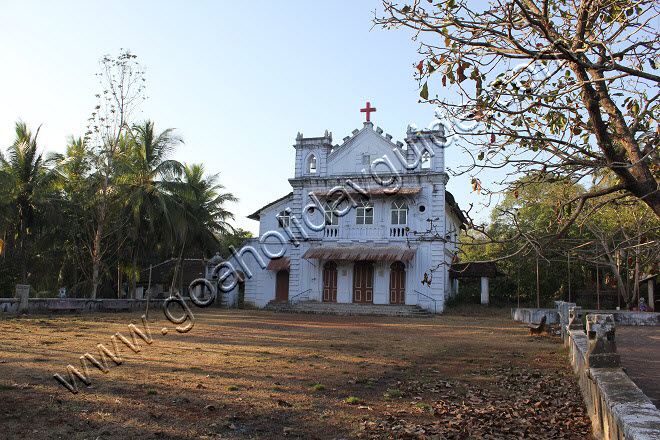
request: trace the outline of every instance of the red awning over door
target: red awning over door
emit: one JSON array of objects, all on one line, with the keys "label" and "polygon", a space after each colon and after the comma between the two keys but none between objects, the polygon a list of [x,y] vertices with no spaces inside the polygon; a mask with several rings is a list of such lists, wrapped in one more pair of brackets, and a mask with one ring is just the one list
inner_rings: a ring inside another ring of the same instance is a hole
[{"label": "red awning over door", "polygon": [[281,270],[288,270],[290,265],[290,261],[288,257],[281,257],[279,258],[270,260],[268,264],[266,269],[268,270],[272,270],[276,271]]},{"label": "red awning over door", "polygon": [[315,246],[307,250],[302,258],[309,259],[338,260],[363,261],[405,261],[412,260],[416,252],[417,247],[397,246]]}]

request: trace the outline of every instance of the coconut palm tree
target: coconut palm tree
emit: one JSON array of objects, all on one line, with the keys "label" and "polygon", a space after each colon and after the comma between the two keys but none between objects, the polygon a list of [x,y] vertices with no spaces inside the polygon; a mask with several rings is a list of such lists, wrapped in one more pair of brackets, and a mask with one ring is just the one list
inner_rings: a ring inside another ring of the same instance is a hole
[{"label": "coconut palm tree", "polygon": [[148,120],[133,127],[122,147],[116,180],[122,194],[126,223],[126,234],[130,244],[130,256],[132,267],[130,291],[133,296],[137,279],[137,267],[138,259],[147,245],[146,237],[153,234],[157,228],[170,228],[173,205],[172,194],[168,191],[167,184],[181,174],[182,164],[170,158],[176,147],[182,140],[174,134],[174,129],[168,129],[158,134],[154,131],[154,123]]},{"label": "coconut palm tree", "polygon": [[219,183],[219,174],[204,176],[204,166],[200,164],[185,165],[181,178],[182,185],[179,194],[182,198],[187,212],[195,218],[195,222],[191,225],[194,229],[191,238],[202,250],[208,249],[208,245],[217,245],[217,236],[232,232],[233,228],[228,222],[235,217],[225,206],[228,202],[235,202],[239,200],[232,194],[224,191],[225,187]]},{"label": "coconut palm tree", "polygon": [[48,167],[42,153],[38,150],[37,139],[39,129],[33,133],[22,120],[15,123],[16,138],[14,142],[8,149],[6,156],[0,155],[0,169],[2,184],[0,191],[3,191],[4,209],[8,213],[9,221],[8,226],[15,232],[16,242],[16,255],[19,262],[21,282],[26,283],[28,278],[28,255],[34,228],[37,226],[37,220],[49,203],[49,197],[53,195],[53,185],[58,175],[56,170]]},{"label": "coconut palm tree", "polygon": [[179,208],[173,218],[174,234],[172,238],[175,248],[178,252],[178,258],[170,291],[172,292],[183,258],[185,250],[190,247],[194,247],[202,251],[204,255],[212,254],[219,246],[218,236],[233,232],[234,228],[228,222],[235,217],[226,207],[226,203],[239,201],[234,195],[228,192],[224,192],[225,187],[219,183],[219,174],[205,176],[203,165],[199,164],[186,165],[183,168],[181,177],[170,186],[175,197]]},{"label": "coconut palm tree", "polygon": [[88,220],[93,217],[93,200],[100,188],[99,175],[94,173],[93,162],[89,147],[83,138],[70,136],[66,148],[65,154],[53,154],[52,159],[55,163],[60,176],[57,183],[57,188],[61,194],[60,206],[58,223],[51,229],[50,234],[57,234],[57,240],[54,240],[54,246],[59,248],[61,258],[57,280],[59,286],[63,283],[64,272],[68,270],[71,275],[70,280],[71,293],[75,296],[80,287],[91,280],[91,270],[92,254],[90,244],[93,240],[94,232],[94,223]]}]

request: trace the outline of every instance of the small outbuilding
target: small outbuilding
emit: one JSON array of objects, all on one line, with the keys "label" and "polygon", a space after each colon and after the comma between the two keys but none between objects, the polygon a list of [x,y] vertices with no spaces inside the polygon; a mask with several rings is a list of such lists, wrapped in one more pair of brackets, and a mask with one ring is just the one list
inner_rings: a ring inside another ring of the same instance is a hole
[{"label": "small outbuilding", "polygon": [[450,268],[449,273],[450,280],[452,281],[452,290],[457,292],[458,288],[457,284],[459,279],[472,279],[481,278],[481,304],[486,306],[489,302],[489,279],[506,275],[498,270],[495,262],[466,262],[464,263],[453,263]]}]

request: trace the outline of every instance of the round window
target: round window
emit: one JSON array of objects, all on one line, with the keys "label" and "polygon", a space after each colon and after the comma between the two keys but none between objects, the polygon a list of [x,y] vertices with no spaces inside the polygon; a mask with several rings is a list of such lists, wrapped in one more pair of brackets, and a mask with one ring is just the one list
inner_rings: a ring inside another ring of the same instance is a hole
[{"label": "round window", "polygon": [[420,205],[418,209],[419,209],[419,212],[423,212],[421,213],[425,212],[426,208],[425,205]]}]

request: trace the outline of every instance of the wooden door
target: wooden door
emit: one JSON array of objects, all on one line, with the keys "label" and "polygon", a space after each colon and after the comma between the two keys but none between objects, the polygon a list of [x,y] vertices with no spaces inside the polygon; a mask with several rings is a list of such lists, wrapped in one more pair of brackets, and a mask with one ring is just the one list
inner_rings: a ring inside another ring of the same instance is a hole
[{"label": "wooden door", "polygon": [[276,275],[276,288],[275,301],[279,301],[284,302],[288,301],[289,289],[289,272],[286,270],[279,270]]},{"label": "wooden door", "polygon": [[332,261],[325,263],[323,270],[323,289],[322,302],[337,302],[337,293],[338,277],[337,264]]},{"label": "wooden door", "polygon": [[353,303],[373,303],[373,295],[374,273],[373,264],[369,262],[355,262],[354,268],[353,287]]},{"label": "wooden door", "polygon": [[406,277],[405,266],[401,261],[396,261],[390,267],[390,298],[389,300],[390,304],[405,304],[405,285]]}]

